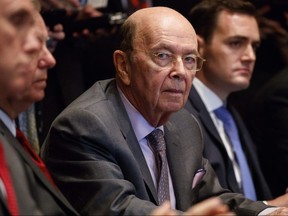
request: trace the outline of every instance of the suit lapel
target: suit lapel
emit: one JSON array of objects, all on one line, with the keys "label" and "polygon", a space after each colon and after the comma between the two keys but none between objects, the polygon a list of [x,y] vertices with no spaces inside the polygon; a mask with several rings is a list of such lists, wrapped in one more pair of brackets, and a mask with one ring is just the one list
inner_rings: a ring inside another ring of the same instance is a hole
[{"label": "suit lapel", "polygon": [[130,123],[129,118],[123,103],[122,102],[116,86],[115,82],[111,84],[110,88],[107,93],[108,93],[109,100],[111,100],[116,111],[115,116],[118,116],[118,124],[119,124],[122,131],[123,136],[126,140],[133,154],[135,159],[135,163],[137,163],[138,164],[142,174],[144,182],[145,182],[147,188],[151,193],[153,197],[155,203],[157,203],[158,198],[157,197],[157,193],[147,164],[144,156],[141,149],[133,129]]},{"label": "suit lapel", "polygon": [[[192,106],[193,107],[189,110],[189,108],[187,109],[190,111],[196,116],[200,119],[202,126],[206,128],[207,132],[211,134],[218,142],[222,144],[222,143],[221,139],[213,122],[208,111],[207,110],[200,96],[194,87],[192,87],[190,92],[189,99],[190,102]],[[194,111],[193,109],[194,107]]]},{"label": "suit lapel", "polygon": [[157,194],[148,166],[146,163],[146,161],[141,149],[139,145],[134,145],[138,142],[134,133],[133,130],[127,131],[126,129],[126,132],[124,132],[127,136],[127,142],[138,164],[140,169],[143,176],[143,179],[146,185],[146,186],[151,192],[155,201],[156,204],[158,199],[157,197]]},{"label": "suit lapel", "polygon": [[186,202],[188,197],[186,196],[187,192],[188,191],[184,191],[183,185],[187,185],[187,180],[190,178],[184,178],[183,173],[183,169],[186,170],[185,164],[183,160],[180,159],[182,152],[181,153],[180,142],[178,136],[172,136],[171,132],[173,131],[173,127],[171,123],[168,123],[165,127],[165,139],[167,151],[167,155],[170,172],[173,184],[176,201],[176,205],[178,209],[181,209],[181,206],[184,201]]},{"label": "suit lapel", "polygon": [[[186,103],[188,104],[187,109],[192,113],[199,119],[201,124],[204,129],[204,135],[206,132],[208,137],[209,135],[212,143],[213,141],[218,147],[221,151],[225,158],[228,158],[227,152],[225,147],[213,122],[208,111],[207,111],[206,107],[196,89],[192,85],[191,91],[189,96],[189,100],[190,104]],[[227,173],[229,181],[227,181],[227,183],[232,190],[236,192],[240,192],[238,184],[235,177],[234,170],[232,164],[232,163],[229,159],[225,165],[229,171]],[[205,143],[205,139],[209,139],[204,136],[204,141]]]},{"label": "suit lapel", "polygon": [[44,174],[33,161],[30,156],[26,152],[18,141],[11,133],[1,120],[0,121],[0,131],[5,139],[7,139],[7,140],[12,147],[17,151],[19,155],[22,159],[31,169],[34,173],[35,175],[42,183],[51,193],[56,198],[63,203],[76,214],[74,210],[73,210],[68,202],[64,196],[60,193],[56,189],[50,182]]},{"label": "suit lapel", "polygon": [[248,161],[251,172],[252,172],[256,171],[258,174],[254,176],[258,176],[263,175],[258,172],[260,170],[260,166],[258,163],[258,157],[256,153],[255,155],[256,150],[252,140],[250,137],[249,133],[246,128],[243,121],[239,115],[239,114],[235,109],[234,107],[230,106],[229,107],[229,108],[235,120],[235,122],[237,126],[239,134],[239,139],[240,137],[242,147],[246,157]]},{"label": "suit lapel", "polygon": [[[176,128],[175,125],[180,125],[181,120],[177,114],[173,114],[167,124],[165,124],[165,137],[167,148],[167,154],[170,171],[173,184],[176,201],[176,208],[181,210],[185,210],[191,205],[193,197],[192,194],[192,182],[194,173],[199,165],[199,160],[195,157],[191,157],[191,154],[193,151],[197,156],[201,152],[194,152],[195,151],[193,144],[193,131],[191,135],[191,139],[182,135],[181,134],[182,127],[180,128]],[[180,122],[177,124],[174,123],[175,120]],[[185,139],[180,139],[180,134],[181,137],[185,137]]]}]

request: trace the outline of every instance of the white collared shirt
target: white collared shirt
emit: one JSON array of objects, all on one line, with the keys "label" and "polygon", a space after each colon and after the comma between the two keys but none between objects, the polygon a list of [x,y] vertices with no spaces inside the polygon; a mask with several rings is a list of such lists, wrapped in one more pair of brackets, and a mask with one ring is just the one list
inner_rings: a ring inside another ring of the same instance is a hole
[{"label": "white collared shirt", "polygon": [[[156,164],[154,154],[152,150],[149,145],[148,141],[145,137],[152,132],[155,128],[149,124],[143,116],[136,109],[128,100],[118,87],[121,98],[127,112],[133,129],[140,146],[141,149],[144,156],[150,172],[154,185],[157,191],[157,179],[156,181],[157,171]],[[168,165],[169,185],[170,199],[170,203],[172,208],[175,209],[176,205],[175,195],[170,172]],[[164,128],[165,127],[161,126],[157,128],[161,129],[164,133]]]}]

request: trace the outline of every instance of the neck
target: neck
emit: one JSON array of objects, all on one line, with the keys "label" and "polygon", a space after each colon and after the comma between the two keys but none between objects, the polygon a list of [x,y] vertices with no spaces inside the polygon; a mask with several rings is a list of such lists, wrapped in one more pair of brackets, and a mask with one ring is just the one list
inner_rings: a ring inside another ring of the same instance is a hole
[{"label": "neck", "polygon": [[218,96],[222,101],[226,101],[230,93],[229,93],[222,87],[219,88],[218,84],[213,84],[215,83],[210,82],[203,76],[199,76],[199,77],[197,76],[198,79],[206,86]]},{"label": "neck", "polygon": [[21,112],[25,111],[31,104],[23,104],[17,103],[11,100],[6,99],[4,100],[0,99],[0,106],[3,111],[12,119],[15,120]]},{"label": "neck", "polygon": [[165,124],[168,120],[170,116],[172,113],[167,114],[163,115],[159,115],[157,116],[154,112],[151,116],[147,115],[143,114],[145,115],[142,114],[147,121],[154,127],[155,127],[155,128]]},{"label": "neck", "polygon": [[118,84],[118,87],[125,97],[134,108],[145,118],[147,122],[149,122],[151,126],[155,127],[155,128],[165,124],[166,123],[173,112],[168,113],[166,112],[159,112],[155,110],[148,109],[142,108],[137,104],[136,100],[129,100],[129,98],[133,98],[133,95],[129,92],[131,91],[127,91],[127,88],[123,87],[120,82],[120,84]]}]

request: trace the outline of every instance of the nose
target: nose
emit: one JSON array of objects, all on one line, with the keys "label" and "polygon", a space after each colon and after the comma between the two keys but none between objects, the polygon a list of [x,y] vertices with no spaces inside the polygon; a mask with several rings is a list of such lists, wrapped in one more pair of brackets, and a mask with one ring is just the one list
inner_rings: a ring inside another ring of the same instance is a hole
[{"label": "nose", "polygon": [[40,55],[40,60],[38,64],[38,67],[41,68],[49,69],[55,66],[56,62],[55,58],[53,56],[46,46],[44,46],[43,50]]},{"label": "nose", "polygon": [[256,61],[256,53],[252,44],[249,44],[244,51],[243,56],[243,60],[250,61],[254,61],[252,62]]},{"label": "nose", "polygon": [[187,70],[186,70],[182,59],[179,55],[178,57],[174,59],[173,64],[173,66],[171,70],[172,70],[171,72],[171,76],[174,78],[180,79],[184,79],[186,78]]}]

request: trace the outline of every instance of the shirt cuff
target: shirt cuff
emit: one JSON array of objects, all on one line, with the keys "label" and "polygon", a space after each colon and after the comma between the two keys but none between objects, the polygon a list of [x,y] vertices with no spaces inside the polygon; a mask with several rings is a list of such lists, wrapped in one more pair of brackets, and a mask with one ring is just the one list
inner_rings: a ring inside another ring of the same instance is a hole
[{"label": "shirt cuff", "polygon": [[268,215],[274,211],[278,209],[278,207],[271,207],[267,208],[262,211],[257,215],[259,216],[263,216]]}]

